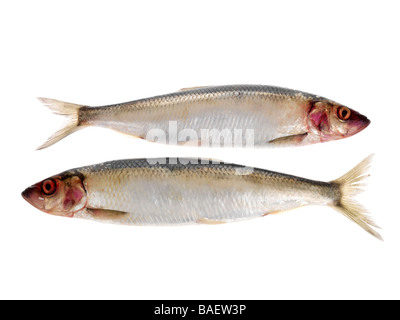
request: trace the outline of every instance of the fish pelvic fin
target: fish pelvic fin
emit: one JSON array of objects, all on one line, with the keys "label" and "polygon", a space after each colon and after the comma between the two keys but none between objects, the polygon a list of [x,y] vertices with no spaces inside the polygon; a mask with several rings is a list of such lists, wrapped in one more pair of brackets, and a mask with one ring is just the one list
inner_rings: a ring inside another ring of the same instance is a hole
[{"label": "fish pelvic fin", "polygon": [[307,132],[303,133],[281,137],[268,141],[269,146],[270,145],[277,146],[282,146],[282,147],[286,146],[290,146],[294,145],[295,146],[301,144],[301,143],[308,135],[308,133]]},{"label": "fish pelvic fin", "polygon": [[39,150],[46,148],[54,144],[69,135],[78,130],[84,127],[79,125],[79,111],[83,106],[53,99],[45,98],[39,98],[37,99],[50,109],[56,114],[65,115],[68,119],[66,125],[58,131],[53,134],[48,140],[36,149]]},{"label": "fish pelvic fin", "polygon": [[372,228],[379,228],[369,216],[367,210],[361,205],[355,201],[354,197],[362,191],[362,187],[365,185],[362,181],[369,176],[368,171],[372,161],[373,155],[370,155],[348,172],[336,180],[331,181],[331,183],[337,185],[340,191],[340,198],[336,204],[332,206],[332,207],[345,216],[356,223],[366,231],[378,239],[383,240],[380,234]]}]

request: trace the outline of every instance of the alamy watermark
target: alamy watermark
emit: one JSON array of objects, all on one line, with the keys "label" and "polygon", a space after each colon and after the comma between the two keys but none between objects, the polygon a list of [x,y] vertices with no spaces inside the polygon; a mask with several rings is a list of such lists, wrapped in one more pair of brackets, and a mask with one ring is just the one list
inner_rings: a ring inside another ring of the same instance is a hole
[{"label": "alamy watermark", "polygon": [[[254,148],[254,129],[232,129],[200,129],[199,132],[197,130],[190,128],[185,128],[178,130],[178,126],[177,121],[169,121],[168,130],[166,131],[160,128],[154,128],[149,130],[145,138],[146,140],[170,145],[183,145],[214,148]],[[213,159],[183,158],[161,158],[157,159],[148,159],[149,164],[166,164],[167,162],[170,164],[175,164],[179,163],[184,165],[191,164],[210,164],[208,163],[217,164],[221,162]],[[248,168],[243,167],[243,174],[248,174]]]},{"label": "alamy watermark", "polygon": [[202,147],[225,147],[254,148],[254,129],[246,129],[244,133],[242,129],[220,129],[200,129],[200,133],[193,128],[185,128],[178,130],[177,121],[169,121],[168,132],[160,128],[154,128],[149,130],[145,138],[147,140],[172,145],[178,145],[187,144],[192,145],[194,143]]}]

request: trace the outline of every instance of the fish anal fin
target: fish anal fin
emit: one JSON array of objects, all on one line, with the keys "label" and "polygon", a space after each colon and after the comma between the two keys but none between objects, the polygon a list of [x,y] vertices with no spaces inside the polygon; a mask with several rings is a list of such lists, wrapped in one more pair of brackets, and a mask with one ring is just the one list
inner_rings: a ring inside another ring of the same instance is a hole
[{"label": "fish anal fin", "polygon": [[306,132],[304,133],[303,133],[292,135],[285,136],[281,137],[268,141],[268,144],[276,146],[284,146],[295,145],[299,144],[307,137],[308,133]]},{"label": "fish anal fin", "polygon": [[285,211],[286,210],[278,210],[276,211],[268,212],[263,214],[261,217],[264,217],[271,214],[279,214]]},{"label": "fish anal fin", "polygon": [[91,214],[93,218],[101,220],[115,220],[119,219],[123,216],[128,214],[127,212],[115,210],[104,209],[90,208],[86,208],[87,212]]},{"label": "fish anal fin", "polygon": [[307,205],[308,204],[304,202],[294,201],[293,200],[292,205],[290,205],[289,204],[289,202],[287,203],[289,206],[286,208],[283,208],[279,210],[270,211],[263,214],[260,216],[262,217],[273,214],[272,215],[284,213],[294,210]]},{"label": "fish anal fin", "polygon": [[212,225],[223,224],[225,223],[225,221],[209,219],[207,218],[201,218],[197,220],[197,223],[202,224]]}]

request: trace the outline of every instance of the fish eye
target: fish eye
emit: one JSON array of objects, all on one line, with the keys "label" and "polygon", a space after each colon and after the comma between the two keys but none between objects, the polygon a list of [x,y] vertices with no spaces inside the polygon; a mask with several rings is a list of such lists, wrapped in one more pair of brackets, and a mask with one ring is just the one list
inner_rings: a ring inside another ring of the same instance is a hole
[{"label": "fish eye", "polygon": [[44,181],[43,182],[41,188],[43,193],[47,195],[52,195],[56,190],[56,183],[54,179],[48,179]]},{"label": "fish eye", "polygon": [[350,118],[351,112],[349,108],[342,106],[344,107],[339,107],[337,113],[337,114],[339,118],[339,119],[344,120],[348,120]]}]

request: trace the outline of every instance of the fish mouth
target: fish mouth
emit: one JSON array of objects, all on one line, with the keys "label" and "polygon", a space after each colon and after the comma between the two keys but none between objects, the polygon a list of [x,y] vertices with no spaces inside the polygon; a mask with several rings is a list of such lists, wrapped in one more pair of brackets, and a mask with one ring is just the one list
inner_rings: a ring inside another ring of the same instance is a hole
[{"label": "fish mouth", "polygon": [[353,111],[351,115],[351,117],[348,121],[347,129],[347,133],[346,136],[352,136],[360,132],[370,125],[371,121],[365,116],[355,111]]},{"label": "fish mouth", "polygon": [[31,194],[32,194],[33,188],[34,187],[29,187],[27,188],[23,191],[22,191],[21,195],[25,200],[29,202]]},{"label": "fish mouth", "polygon": [[364,124],[361,130],[362,130],[369,126],[371,122],[368,118],[365,118]]},{"label": "fish mouth", "polygon": [[363,116],[362,117],[362,118],[354,121],[354,128],[351,133],[351,135],[353,135],[363,130],[369,126],[371,122],[367,117]]},{"label": "fish mouth", "polygon": [[44,211],[44,199],[40,197],[40,191],[39,193],[36,186],[31,186],[22,191],[21,196],[29,203],[33,206],[40,210]]}]

